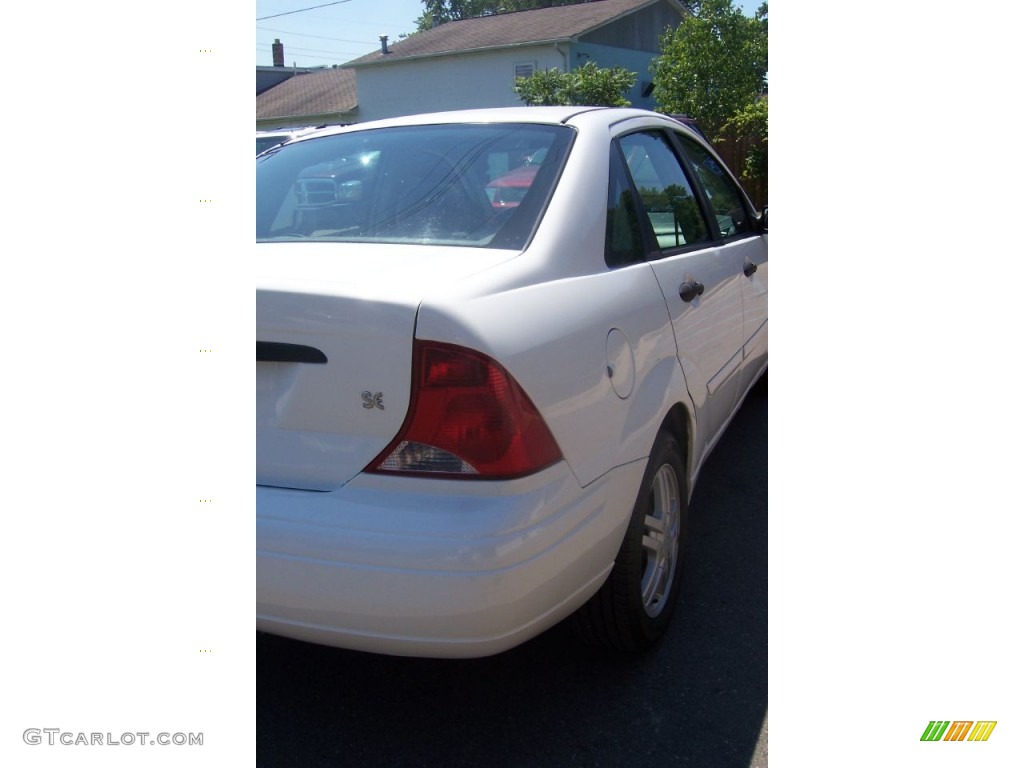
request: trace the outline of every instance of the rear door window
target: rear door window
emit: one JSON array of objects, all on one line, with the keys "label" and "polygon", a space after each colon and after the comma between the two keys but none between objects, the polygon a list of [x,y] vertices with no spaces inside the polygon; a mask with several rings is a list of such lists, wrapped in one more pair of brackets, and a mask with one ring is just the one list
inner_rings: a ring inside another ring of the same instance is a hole
[{"label": "rear door window", "polygon": [[706,196],[722,238],[748,234],[753,232],[751,217],[744,202],[744,196],[727,172],[713,155],[689,137],[677,134],[678,139],[682,145],[689,164]]},{"label": "rear door window", "polygon": [[694,191],[667,136],[659,131],[628,134],[619,140],[628,169],[640,198],[658,248],[663,252],[706,242],[711,239],[709,229]]}]

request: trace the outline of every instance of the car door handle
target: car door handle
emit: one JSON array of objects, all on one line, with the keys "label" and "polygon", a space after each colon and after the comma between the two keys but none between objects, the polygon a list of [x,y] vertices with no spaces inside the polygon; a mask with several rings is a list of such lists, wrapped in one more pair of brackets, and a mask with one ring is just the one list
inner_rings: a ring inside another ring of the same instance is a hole
[{"label": "car door handle", "polygon": [[688,281],[681,284],[679,290],[679,297],[685,302],[689,302],[693,300],[704,293],[705,286],[698,281]]},{"label": "car door handle", "polygon": [[749,261],[745,263],[743,270],[743,274],[747,277],[751,277],[757,270],[757,265]]}]

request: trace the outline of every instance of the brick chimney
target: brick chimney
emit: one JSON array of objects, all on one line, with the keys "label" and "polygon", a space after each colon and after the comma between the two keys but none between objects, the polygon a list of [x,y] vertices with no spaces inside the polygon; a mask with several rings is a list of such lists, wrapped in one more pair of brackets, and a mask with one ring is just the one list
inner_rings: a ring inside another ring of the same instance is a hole
[{"label": "brick chimney", "polygon": [[380,49],[382,54],[386,55],[390,53],[388,46],[388,36],[386,35],[379,36],[380,44]]},{"label": "brick chimney", "polygon": [[284,67],[284,54],[283,45],[278,38],[275,40],[272,46],[273,64],[274,67]]}]

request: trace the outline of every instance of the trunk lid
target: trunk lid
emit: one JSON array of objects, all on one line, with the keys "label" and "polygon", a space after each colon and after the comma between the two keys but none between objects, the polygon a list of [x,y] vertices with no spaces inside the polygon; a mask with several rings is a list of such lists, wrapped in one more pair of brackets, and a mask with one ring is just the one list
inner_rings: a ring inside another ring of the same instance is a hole
[{"label": "trunk lid", "polygon": [[256,402],[257,484],[322,491],[337,489],[365,468],[397,434],[408,411],[414,334],[418,306],[425,296],[510,258],[514,253],[482,249],[400,245],[317,243],[275,243],[258,246],[256,317],[258,350]]}]

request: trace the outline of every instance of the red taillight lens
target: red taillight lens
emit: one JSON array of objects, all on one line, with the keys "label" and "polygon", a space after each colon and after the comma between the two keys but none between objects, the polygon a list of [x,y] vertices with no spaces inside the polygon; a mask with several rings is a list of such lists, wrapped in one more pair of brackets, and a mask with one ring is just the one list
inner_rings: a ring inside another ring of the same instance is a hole
[{"label": "red taillight lens", "polygon": [[409,413],[398,436],[368,467],[368,471],[439,475],[469,478],[502,479],[524,476],[548,467],[561,459],[561,453],[553,437],[533,403],[503,367],[485,355],[462,347],[436,342],[415,341],[414,345],[413,382]]}]

